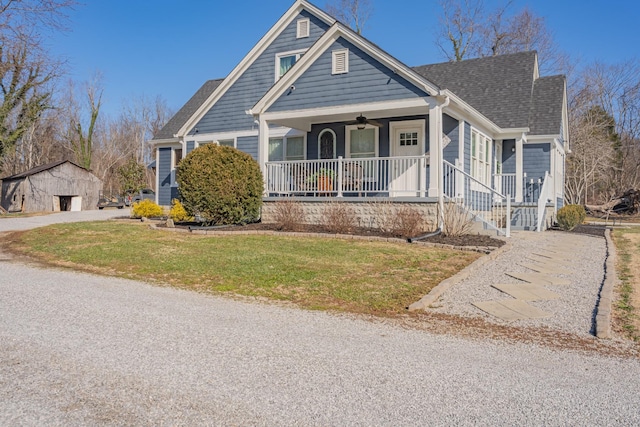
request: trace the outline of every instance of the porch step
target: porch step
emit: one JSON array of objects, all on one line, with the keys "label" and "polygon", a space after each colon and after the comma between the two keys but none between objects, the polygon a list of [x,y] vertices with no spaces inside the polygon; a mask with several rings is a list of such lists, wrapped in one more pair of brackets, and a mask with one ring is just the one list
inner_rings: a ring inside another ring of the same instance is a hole
[{"label": "porch step", "polygon": [[537,207],[514,207],[512,212],[511,221],[511,228],[514,230],[524,230],[535,231],[537,226]]}]

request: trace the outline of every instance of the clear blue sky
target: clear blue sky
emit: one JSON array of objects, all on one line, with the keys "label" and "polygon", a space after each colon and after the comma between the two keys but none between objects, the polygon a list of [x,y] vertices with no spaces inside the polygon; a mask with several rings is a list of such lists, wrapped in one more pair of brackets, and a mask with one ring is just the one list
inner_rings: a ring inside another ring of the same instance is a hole
[{"label": "clear blue sky", "polygon": [[[67,60],[71,78],[77,81],[87,81],[97,70],[103,74],[104,95],[103,112],[116,117],[124,100],[143,95],[154,98],[160,94],[174,111],[180,108],[206,80],[225,77],[288,8],[293,4],[293,0],[84,0],[84,4],[70,14],[70,32],[51,38],[48,42],[51,51]],[[560,48],[582,63],[596,60],[613,63],[640,57],[640,3],[636,0],[515,0],[512,11],[527,6],[538,15],[544,17]],[[366,37],[408,65],[412,66],[443,61],[443,57],[434,43],[436,29],[441,11],[438,0],[371,0],[375,11],[364,31]],[[324,7],[325,0],[311,1],[319,7]],[[489,6],[496,4],[497,0],[485,0]]]}]

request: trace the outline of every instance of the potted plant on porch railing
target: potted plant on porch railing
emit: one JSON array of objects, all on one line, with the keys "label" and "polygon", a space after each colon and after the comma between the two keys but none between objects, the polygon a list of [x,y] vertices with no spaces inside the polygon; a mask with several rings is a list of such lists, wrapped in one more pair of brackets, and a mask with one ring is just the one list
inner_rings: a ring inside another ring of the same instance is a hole
[{"label": "potted plant on porch railing", "polygon": [[335,173],[332,169],[322,168],[316,172],[312,174],[308,177],[308,183],[314,185],[319,192],[329,192],[333,191],[333,182],[335,178]]}]

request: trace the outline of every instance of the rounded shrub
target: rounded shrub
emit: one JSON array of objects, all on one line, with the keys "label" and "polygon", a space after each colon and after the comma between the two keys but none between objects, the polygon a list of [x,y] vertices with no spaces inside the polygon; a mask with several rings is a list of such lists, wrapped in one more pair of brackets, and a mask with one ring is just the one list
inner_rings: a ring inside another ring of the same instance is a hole
[{"label": "rounded shrub", "polygon": [[132,216],[135,218],[147,218],[160,217],[164,215],[164,211],[159,205],[149,199],[145,199],[132,205]]},{"label": "rounded shrub", "polygon": [[573,230],[576,226],[582,224],[586,218],[586,213],[584,207],[580,205],[566,205],[558,210],[557,215],[557,222],[560,228],[564,230],[569,231]]},{"label": "rounded shrub", "polygon": [[171,208],[169,214],[169,218],[177,222],[190,221],[192,218],[188,213],[181,202],[177,199],[173,199]]},{"label": "rounded shrub", "polygon": [[177,178],[182,202],[187,212],[191,215],[199,217],[209,224],[237,224],[254,222],[259,219],[262,201],[263,183],[262,175],[258,164],[250,155],[230,147],[207,144],[191,152],[180,164],[180,168]]}]

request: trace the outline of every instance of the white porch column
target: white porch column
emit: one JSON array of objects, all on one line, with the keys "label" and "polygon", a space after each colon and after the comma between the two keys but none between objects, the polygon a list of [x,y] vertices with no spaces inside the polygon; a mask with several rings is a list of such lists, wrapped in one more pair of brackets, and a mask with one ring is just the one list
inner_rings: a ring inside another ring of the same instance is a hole
[{"label": "white porch column", "polygon": [[523,144],[524,136],[523,136],[516,138],[515,144],[516,164],[516,181],[515,202],[519,203],[523,201]]},{"label": "white porch column", "polygon": [[267,187],[267,173],[266,162],[268,161],[269,145],[269,129],[267,121],[261,117],[259,117],[258,156],[258,162],[260,166],[263,176],[264,184],[264,188],[265,194]]},{"label": "white porch column", "polygon": [[429,111],[429,144],[430,166],[428,197],[437,197],[440,195],[441,191],[440,185],[442,173],[442,162],[443,158],[442,151],[442,108],[438,105],[431,105]]}]

